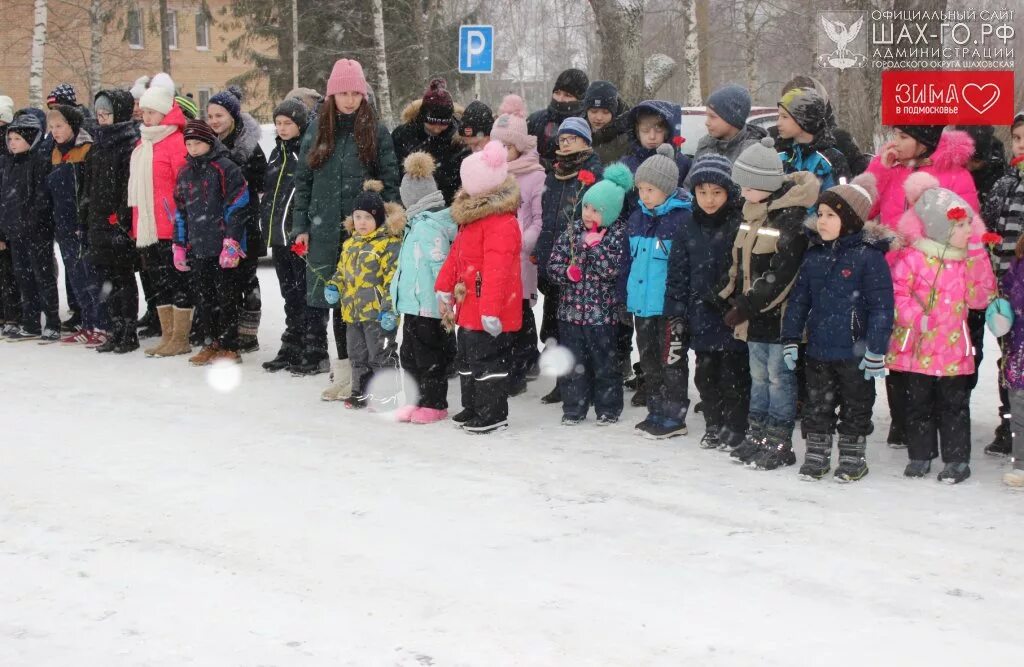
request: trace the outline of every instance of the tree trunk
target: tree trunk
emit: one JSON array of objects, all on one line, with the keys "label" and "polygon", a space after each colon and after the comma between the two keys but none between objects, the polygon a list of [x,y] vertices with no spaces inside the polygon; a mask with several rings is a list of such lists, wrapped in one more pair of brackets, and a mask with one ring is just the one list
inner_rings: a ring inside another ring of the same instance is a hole
[{"label": "tree trunk", "polygon": [[92,100],[102,87],[103,67],[103,59],[102,42],[105,30],[102,0],[91,0],[89,8],[90,38],[90,58],[88,76],[89,95],[87,99]]},{"label": "tree trunk", "polygon": [[171,71],[170,49],[168,32],[169,28],[168,21],[167,0],[159,0],[160,25],[161,47],[161,57],[162,71],[170,75]]},{"label": "tree trunk", "polygon": [[291,19],[292,23],[291,27],[292,41],[292,89],[299,88],[299,25],[298,0],[291,0]]},{"label": "tree trunk", "polygon": [[425,82],[430,79],[429,62],[429,41],[428,20],[421,0],[411,0],[411,14],[412,30],[416,44],[416,56],[414,60],[415,74],[415,80]]},{"label": "tree trunk", "polygon": [[756,27],[756,13],[758,0],[743,0],[742,6],[743,16],[743,28],[745,43],[745,70],[747,87],[753,97],[758,86]]},{"label": "tree trunk", "polygon": [[697,0],[685,0],[686,20],[685,19],[686,33],[684,40],[684,59],[687,76],[687,85],[686,106],[700,106],[703,102],[700,79],[700,55],[698,41]]},{"label": "tree trunk", "polygon": [[709,0],[697,0],[696,18],[698,30],[697,34],[699,54],[699,61],[700,87],[702,100],[706,100],[712,91],[712,83],[710,69],[710,58],[711,54],[709,28]]},{"label": "tree trunk", "polygon": [[374,39],[375,55],[377,62],[378,79],[376,93],[378,105],[384,124],[388,127],[392,127],[393,117],[391,105],[390,86],[387,65],[383,15],[383,5],[382,0],[372,0],[372,5],[374,32]]},{"label": "tree trunk", "polygon": [[46,43],[47,37],[47,0],[34,0],[34,23],[29,78],[29,105],[35,107],[42,107],[44,102],[43,89],[43,75]]},{"label": "tree trunk", "polygon": [[643,14],[645,0],[589,0],[595,16],[601,52],[600,78],[618,83],[621,96],[632,103],[636,103],[644,93],[644,62],[640,52]]}]

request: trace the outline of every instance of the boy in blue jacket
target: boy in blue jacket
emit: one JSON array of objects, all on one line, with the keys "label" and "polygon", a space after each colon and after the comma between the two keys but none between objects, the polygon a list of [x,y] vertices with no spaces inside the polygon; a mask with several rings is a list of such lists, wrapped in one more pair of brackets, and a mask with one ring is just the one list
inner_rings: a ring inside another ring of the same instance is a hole
[{"label": "boy in blue jacket", "polygon": [[871,431],[872,410],[875,398],[874,379],[885,377],[884,356],[888,348],[894,317],[893,283],[885,255],[892,233],[878,224],[864,225],[877,194],[873,175],[863,174],[850,183],[838,185],[822,193],[817,204],[818,216],[807,221],[812,226],[812,246],[807,250],[783,320],[782,336],[785,364],[794,370],[806,327],[807,338],[806,363],[808,398],[804,420],[807,436],[806,458],[799,475],[806,479],[820,479],[829,472],[832,443],[831,429],[838,395],[842,397],[838,427],[839,462],[834,477],[843,482],[859,480],[868,473],[865,457],[866,437]]},{"label": "boy in blue jacket", "polygon": [[648,417],[636,426],[650,438],[662,439],[686,434],[685,418],[689,403],[687,395],[688,375],[687,357],[688,335],[685,319],[678,317],[670,319],[664,313],[665,297],[670,252],[680,226],[691,220],[691,199],[679,186],[679,172],[673,147],[663,143],[654,155],[646,159],[636,170],[635,182],[639,198],[638,206],[630,216],[627,228],[628,240],[626,302],[628,312],[633,315],[647,399]]}]

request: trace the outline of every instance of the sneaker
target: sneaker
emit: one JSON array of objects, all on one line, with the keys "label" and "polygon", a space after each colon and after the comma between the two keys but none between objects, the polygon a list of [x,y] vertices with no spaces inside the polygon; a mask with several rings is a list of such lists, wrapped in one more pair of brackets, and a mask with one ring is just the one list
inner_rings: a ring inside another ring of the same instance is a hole
[{"label": "sneaker", "polygon": [[951,485],[961,483],[970,477],[971,473],[968,462],[957,462],[955,463],[947,463],[944,468],[937,476],[938,481]]},{"label": "sneaker", "polygon": [[75,332],[81,330],[81,316],[77,313],[72,313],[72,316],[66,321],[60,323],[60,331],[67,333]]},{"label": "sneaker", "polygon": [[438,409],[422,407],[415,410],[412,414],[410,419],[411,423],[422,425],[439,422],[448,418],[448,411],[445,409]]},{"label": "sneaker", "polygon": [[1012,437],[1010,428],[1008,423],[1004,419],[996,429],[993,441],[988,445],[984,449],[985,454],[993,456],[1006,456],[1010,455],[1012,447]]},{"label": "sneaker", "polygon": [[104,331],[98,330],[89,331],[88,339],[85,344],[86,348],[96,349],[105,344],[110,340],[110,336]]},{"label": "sneaker", "polygon": [[616,424],[619,420],[619,416],[609,415],[600,415],[597,417],[596,424],[599,426],[607,426]]},{"label": "sneaker", "polygon": [[18,330],[6,337],[9,342],[19,342],[33,340],[38,340],[40,337],[40,333],[34,333],[29,331],[22,326]]},{"label": "sneaker", "polygon": [[554,404],[561,403],[562,399],[559,388],[556,383],[555,388],[550,392],[541,398],[541,404]]},{"label": "sneaker", "polygon": [[6,338],[14,334],[19,330],[19,326],[14,323],[9,323],[4,325],[0,331],[0,337]]},{"label": "sneaker", "polygon": [[658,440],[684,436],[688,434],[687,428],[684,422],[678,419],[660,418],[645,430],[644,438]]},{"label": "sneaker", "polygon": [[58,343],[60,340],[60,332],[55,329],[50,329],[48,328],[43,330],[41,335],[39,337],[39,344],[44,345]]},{"label": "sneaker", "polygon": [[702,449],[717,449],[721,446],[720,435],[721,427],[712,425],[708,425],[704,434],[701,439],[699,446]]},{"label": "sneaker", "polygon": [[923,478],[930,472],[931,462],[930,460],[911,460],[904,469],[904,476],[910,478]]},{"label": "sneaker", "polygon": [[580,417],[568,415],[564,415],[561,419],[561,424],[564,426],[573,426],[578,425],[585,421],[585,417],[580,416]]},{"label": "sneaker", "polygon": [[90,333],[89,331],[79,329],[71,332],[60,339],[60,344],[84,344],[88,342]]},{"label": "sneaker", "polygon": [[409,423],[413,414],[418,408],[418,406],[414,404],[408,404],[397,409],[394,414],[395,420],[401,423]]},{"label": "sneaker", "polygon": [[760,424],[755,423],[751,423],[748,428],[743,440],[731,451],[730,458],[735,462],[745,464],[749,463],[759,451],[765,440],[765,436],[764,431]]},{"label": "sneaker", "polygon": [[302,359],[286,368],[294,376],[298,377],[313,376],[330,372],[331,368],[330,358],[325,356],[315,360],[311,360],[307,358]]},{"label": "sneaker", "polygon": [[473,434],[487,434],[498,431],[507,429],[508,425],[507,419],[490,422],[487,422],[478,417],[475,417],[467,422],[461,427],[465,432]]},{"label": "sneaker", "polygon": [[452,420],[457,428],[462,428],[464,424],[470,421],[475,417],[475,413],[470,408],[465,408],[453,416]]},{"label": "sneaker", "polygon": [[1003,479],[1004,485],[1016,488],[1024,487],[1024,470],[1016,469],[1004,474]]}]

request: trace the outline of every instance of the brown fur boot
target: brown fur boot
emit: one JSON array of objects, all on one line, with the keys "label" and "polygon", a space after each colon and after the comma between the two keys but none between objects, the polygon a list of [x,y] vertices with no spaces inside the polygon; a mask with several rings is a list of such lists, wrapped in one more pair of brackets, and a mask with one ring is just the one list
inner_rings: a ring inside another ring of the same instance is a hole
[{"label": "brown fur boot", "polygon": [[158,351],[156,356],[166,357],[187,354],[191,353],[191,346],[189,340],[192,324],[193,308],[186,309],[174,307],[173,312],[173,335],[169,343]]},{"label": "brown fur boot", "polygon": [[173,333],[173,306],[169,305],[157,306],[157,312],[159,319],[162,333],[160,341],[155,345],[149,348],[145,349],[144,354],[149,357],[162,356],[161,351],[170,344]]}]

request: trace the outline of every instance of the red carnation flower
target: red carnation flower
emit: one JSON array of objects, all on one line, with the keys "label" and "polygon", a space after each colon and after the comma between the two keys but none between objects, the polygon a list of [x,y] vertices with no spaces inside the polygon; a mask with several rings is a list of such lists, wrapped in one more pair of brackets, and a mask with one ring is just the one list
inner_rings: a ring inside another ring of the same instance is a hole
[{"label": "red carnation flower", "polygon": [[947,219],[955,221],[962,220],[967,218],[967,211],[962,207],[956,206],[948,209],[947,214]]},{"label": "red carnation flower", "polygon": [[298,256],[303,257],[307,256],[308,250],[308,246],[306,242],[295,241],[290,248],[292,252]]},{"label": "red carnation flower", "polygon": [[674,147],[679,148],[685,143],[685,138],[677,135],[672,139],[672,143]]},{"label": "red carnation flower", "polygon": [[578,174],[578,180],[582,183],[587,186],[592,185],[596,182],[596,178],[594,173],[588,170],[580,170]]},{"label": "red carnation flower", "polygon": [[993,232],[987,232],[982,235],[981,240],[982,244],[993,246],[1001,244],[1003,240],[1002,236],[1000,234]]},{"label": "red carnation flower", "polygon": [[1010,162],[1010,166],[1014,166],[1015,167],[1019,165],[1023,162],[1024,162],[1024,155],[1023,155],[1012,158]]}]

